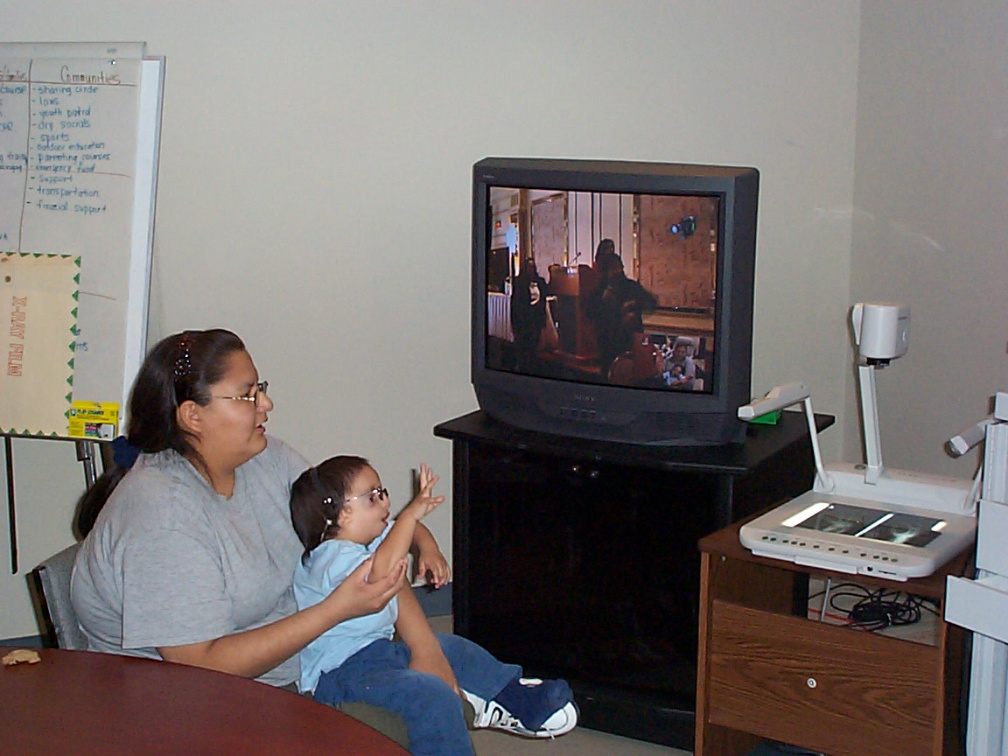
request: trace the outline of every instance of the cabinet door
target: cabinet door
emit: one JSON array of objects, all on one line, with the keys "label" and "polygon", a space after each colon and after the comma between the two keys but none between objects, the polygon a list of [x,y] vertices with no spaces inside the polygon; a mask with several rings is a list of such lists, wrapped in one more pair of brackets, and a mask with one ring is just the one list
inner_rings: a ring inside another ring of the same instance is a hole
[{"label": "cabinet door", "polygon": [[712,603],[710,626],[715,629],[709,641],[707,694],[709,703],[706,720],[713,724],[841,756],[862,756],[866,754],[899,754],[903,756],[923,756],[934,753],[935,742],[940,742],[943,697],[939,693],[944,669],[941,648],[808,621],[716,600]]},{"label": "cabinet door", "polygon": [[717,475],[663,471],[565,459],[474,444],[470,460],[468,563],[468,635],[503,660],[522,663],[531,674],[564,676],[574,683],[615,686],[653,696],[661,705],[694,707],[699,583],[698,539],[716,528]]}]

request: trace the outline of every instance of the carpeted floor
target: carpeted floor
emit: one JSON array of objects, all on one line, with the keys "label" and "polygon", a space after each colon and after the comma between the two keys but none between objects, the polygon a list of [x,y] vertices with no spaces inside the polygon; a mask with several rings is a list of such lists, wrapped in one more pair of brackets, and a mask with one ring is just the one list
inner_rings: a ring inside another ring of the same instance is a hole
[{"label": "carpeted floor", "polygon": [[502,732],[482,731],[473,733],[473,741],[477,756],[688,756],[688,752],[578,727],[568,734],[553,740],[534,740],[513,736]]},{"label": "carpeted floor", "polygon": [[[551,741],[522,738],[497,731],[479,731],[473,733],[473,741],[477,756],[688,756],[689,752],[579,727],[568,734]],[[451,616],[429,617],[432,627],[439,632],[452,632]]]}]

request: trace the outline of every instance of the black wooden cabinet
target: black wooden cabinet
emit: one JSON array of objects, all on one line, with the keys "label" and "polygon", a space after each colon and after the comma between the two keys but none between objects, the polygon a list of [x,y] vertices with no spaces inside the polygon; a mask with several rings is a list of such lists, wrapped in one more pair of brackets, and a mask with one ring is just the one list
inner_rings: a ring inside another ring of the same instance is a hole
[{"label": "black wooden cabinet", "polygon": [[[751,426],[744,444],[716,447],[686,448],[611,443],[556,436],[517,429],[477,412],[435,426],[434,434],[453,441],[453,608],[455,632],[478,642],[503,661],[522,664],[527,676],[565,677],[573,686],[584,726],[691,750],[694,734],[700,559],[696,541],[736,520],[782,502],[811,488],[814,466],[804,415],[787,412],[777,426]],[[817,416],[820,428],[832,424],[832,416]]]}]

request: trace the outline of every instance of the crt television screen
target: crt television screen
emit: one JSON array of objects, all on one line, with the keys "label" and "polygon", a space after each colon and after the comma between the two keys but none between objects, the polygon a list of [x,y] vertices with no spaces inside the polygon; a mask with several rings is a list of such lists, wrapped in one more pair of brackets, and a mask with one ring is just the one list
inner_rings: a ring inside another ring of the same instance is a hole
[{"label": "crt television screen", "polygon": [[720,196],[627,194],[491,186],[486,271],[486,365],[489,369],[560,380],[710,394],[717,354],[715,320],[722,212]]}]

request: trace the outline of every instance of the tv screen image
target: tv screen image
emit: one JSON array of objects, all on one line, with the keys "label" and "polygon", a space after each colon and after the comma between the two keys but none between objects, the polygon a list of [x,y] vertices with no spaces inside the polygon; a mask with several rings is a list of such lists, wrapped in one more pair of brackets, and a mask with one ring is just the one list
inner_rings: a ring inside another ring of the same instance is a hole
[{"label": "tv screen image", "polygon": [[[490,186],[494,230],[505,227],[512,240],[508,246],[488,249],[487,363],[489,368],[551,378],[622,386],[710,392],[705,367],[716,359],[714,324],[720,198],[697,196],[626,195]],[[615,220],[612,228],[599,227],[595,220],[608,214]]]},{"label": "tv screen image", "polygon": [[752,308],[758,171],[749,168],[607,161],[489,158],[474,165],[472,375],[480,407],[503,422],[545,432],[635,443],[712,444],[740,441],[745,431],[734,411],[750,399]]}]

